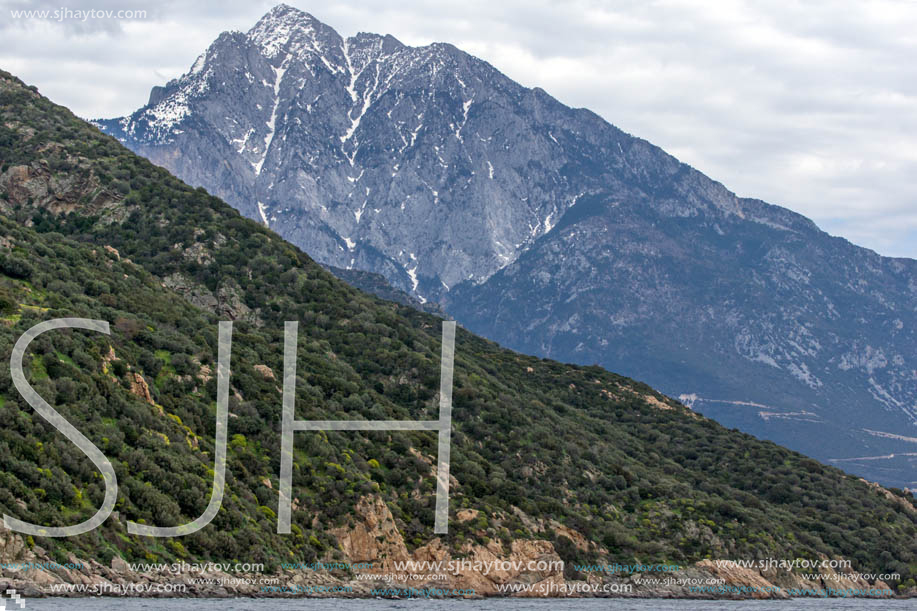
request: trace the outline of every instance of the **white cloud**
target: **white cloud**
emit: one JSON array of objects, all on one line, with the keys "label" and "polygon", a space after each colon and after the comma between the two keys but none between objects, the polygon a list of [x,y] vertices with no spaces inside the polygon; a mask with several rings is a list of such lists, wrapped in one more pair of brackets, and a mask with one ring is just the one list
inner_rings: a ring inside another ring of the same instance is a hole
[{"label": "white cloud", "polygon": [[[888,255],[917,257],[917,97],[917,3],[906,0],[745,1],[629,0],[610,2],[583,0],[561,3],[539,0],[472,1],[457,3],[417,0],[396,3],[370,0],[312,4],[290,1],[348,36],[361,30],[392,34],[409,45],[444,40],[482,58],[522,84],[541,87],[568,105],[590,108],[624,130],[655,143],[744,196],[755,197],[799,211],[829,231]],[[107,23],[45,22],[5,19],[11,8],[60,8],[60,0],[25,3],[0,1],[0,64],[84,117],[117,116],[144,105],[150,88],[182,73],[222,30],[247,30],[272,3],[229,0],[182,3],[172,0],[153,5],[123,0],[89,0],[69,8],[147,9],[148,19]]]}]

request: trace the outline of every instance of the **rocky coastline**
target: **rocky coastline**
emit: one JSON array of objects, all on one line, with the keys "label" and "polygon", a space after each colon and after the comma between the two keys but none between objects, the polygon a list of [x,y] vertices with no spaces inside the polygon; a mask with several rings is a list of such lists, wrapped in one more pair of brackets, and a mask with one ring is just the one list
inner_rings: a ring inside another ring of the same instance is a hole
[{"label": "rocky coastline", "polygon": [[[574,579],[565,578],[564,565],[553,544],[548,540],[519,539],[508,542],[491,541],[484,545],[467,543],[456,557],[438,537],[409,552],[383,499],[372,496],[363,498],[356,508],[355,524],[333,531],[339,543],[338,558],[328,560],[318,569],[286,565],[269,572],[236,572],[228,564],[183,562],[176,564],[132,565],[115,555],[107,565],[70,555],[64,563],[54,561],[47,551],[19,535],[0,526],[0,592],[12,588],[26,597],[51,597],[111,596],[220,598],[225,597],[275,598],[280,597],[397,598],[421,597],[460,598],[503,597],[606,597],[712,599],[786,599],[794,592],[808,592],[803,596],[834,597],[860,591],[870,598],[915,597],[917,588],[893,594],[892,587],[878,579],[870,582],[851,570],[820,569],[822,578],[811,581],[790,570],[746,568],[709,559],[672,570],[617,575],[600,570],[576,571]],[[594,546],[578,533],[554,523],[576,546]],[[475,519],[475,510],[458,510],[458,520]],[[436,566],[452,568],[445,571],[432,570]]]}]

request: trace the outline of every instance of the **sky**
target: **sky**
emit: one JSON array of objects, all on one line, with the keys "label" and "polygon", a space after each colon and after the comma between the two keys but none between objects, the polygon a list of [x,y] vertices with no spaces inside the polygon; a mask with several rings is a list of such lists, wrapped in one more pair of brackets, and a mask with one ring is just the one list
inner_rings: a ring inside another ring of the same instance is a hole
[{"label": "sky", "polygon": [[[361,31],[389,34],[412,46],[445,41],[483,59],[525,86],[542,88],[567,105],[589,108],[620,128],[653,143],[744,197],[754,197],[789,208],[813,219],[822,229],[885,255],[917,258],[917,0],[603,0],[466,0],[458,4],[444,0],[343,0],[310,2],[286,0],[348,36]],[[223,30],[247,30],[275,3],[256,0],[141,1],[127,0],[0,0],[0,65],[84,118],[107,118],[129,114],[146,103],[151,87],[182,75]],[[146,15],[80,19],[72,13],[61,19],[13,17],[12,10],[75,10],[143,11]]]}]

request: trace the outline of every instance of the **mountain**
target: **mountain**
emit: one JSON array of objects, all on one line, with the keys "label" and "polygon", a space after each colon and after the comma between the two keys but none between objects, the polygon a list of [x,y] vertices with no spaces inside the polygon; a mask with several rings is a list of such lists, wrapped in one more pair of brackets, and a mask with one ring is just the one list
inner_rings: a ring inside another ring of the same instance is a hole
[{"label": "mountain", "polygon": [[[589,111],[570,111],[539,90],[525,90],[485,63],[443,43],[413,49],[388,36],[362,34],[346,39],[308,14],[280,4],[246,33],[224,32],[181,78],[151,91],[150,104],[129,117],[97,122],[101,127],[159,165],[227,200],[245,215],[262,222],[327,265],[380,272],[396,286],[428,299],[469,278],[484,279],[516,258],[526,245],[549,230],[576,198],[587,158],[564,158],[560,141],[574,143],[604,123]],[[603,153],[618,153],[613,141]]]},{"label": "mountain", "polygon": [[917,376],[915,368],[917,264],[911,260],[889,259],[824,234],[804,219],[759,202],[740,200],[740,215],[706,208],[686,218],[606,191],[585,199],[514,263],[478,286],[459,285],[449,296],[449,312],[470,329],[520,351],[586,363],[601,363],[652,383],[717,421],[777,441],[868,478],[914,488],[917,451],[915,431]]},{"label": "mountain", "polygon": [[[119,484],[116,511],[99,529],[75,537],[52,539],[0,531],[3,579],[25,579],[8,562],[91,559],[92,572],[36,569],[31,584],[138,580],[122,559],[151,563],[228,561],[257,563],[290,583],[356,584],[354,592],[369,595],[371,581],[355,581],[351,570],[323,574],[286,564],[320,561],[377,562],[376,571],[393,572],[393,561],[467,559],[564,560],[564,570],[511,572],[489,577],[468,569],[451,576],[451,584],[493,594],[498,584],[585,579],[573,563],[693,563],[690,576],[718,575],[711,558],[847,558],[852,572],[900,573],[890,586],[913,587],[917,506],[901,491],[882,488],[778,446],[721,426],[638,382],[602,370],[523,356],[459,329],[456,338],[449,534],[433,535],[435,436],[423,431],[301,432],[295,437],[292,535],[276,534],[284,321],[299,321],[296,407],[299,419],[429,419],[437,412],[441,318],[359,292],[338,279],[282,238],[200,189],[193,189],[39,95],[13,76],[0,72],[0,353],[8,355],[16,339],[38,322],[66,316],[110,321],[111,335],[68,330],[42,335],[31,344],[24,360],[29,383],[112,460]],[[22,519],[49,525],[74,524],[95,513],[105,487],[94,466],[26,404],[13,387],[8,370],[0,367],[0,451],[0,511]],[[214,466],[217,324],[233,319],[226,495],[212,524],[189,536],[165,539],[128,535],[126,521],[173,527],[201,515],[210,497]],[[735,569],[729,579],[823,587],[798,575]],[[629,580],[626,574],[589,575],[590,580]],[[844,584],[865,585],[862,577],[838,575]],[[644,596],[664,591],[641,585]]]},{"label": "mountain", "polygon": [[596,363],[644,380],[719,421],[776,441],[869,478],[898,486],[917,485],[917,366],[915,362],[917,262],[886,258],[828,235],[799,214],[756,200],[741,198],[653,145],[627,134],[587,110],[568,108],[541,90],[521,87],[482,61],[443,43],[411,48],[388,36],[361,34],[346,39],[304,12],[282,5],[271,10],[247,33],[223,33],[184,76],[152,91],[149,104],[127,117],[97,122],[102,129],[191,184],[203,186],[328,265],[373,271],[422,300],[436,300],[467,327],[516,350],[582,364]]},{"label": "mountain", "polygon": [[423,301],[404,291],[393,287],[382,274],[353,269],[346,269],[325,265],[326,269],[338,278],[356,288],[386,300],[410,306],[421,311],[447,318],[448,316],[437,302]]}]

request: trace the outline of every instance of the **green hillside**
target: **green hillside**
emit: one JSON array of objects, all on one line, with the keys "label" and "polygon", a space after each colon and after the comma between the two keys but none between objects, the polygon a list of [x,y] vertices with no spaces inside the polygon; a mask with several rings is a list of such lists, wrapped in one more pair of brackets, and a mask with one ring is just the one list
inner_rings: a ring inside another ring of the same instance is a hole
[{"label": "green hillside", "polygon": [[[364,294],[335,278],[296,248],[200,189],[190,188],[6,73],[0,73],[0,445],[0,510],[21,519],[51,525],[69,525],[90,517],[102,502],[105,485],[90,461],[28,406],[13,388],[6,363],[15,340],[32,325],[51,318],[84,317],[111,322],[111,336],[75,330],[46,333],[33,342],[27,362],[32,385],[114,463],[120,487],[116,513],[96,531],[73,538],[33,540],[63,560],[69,550],[107,562],[116,554],[132,560],[200,559],[276,563],[334,557],[336,544],[328,529],[348,522],[357,499],[376,492],[386,500],[410,548],[433,539],[436,437],[428,432],[296,433],[293,534],[276,535],[284,320],[299,320],[297,419],[429,419],[437,416],[441,319]],[[911,502],[816,461],[709,421],[646,386],[595,367],[580,367],[519,355],[461,330],[457,333],[453,420],[451,510],[480,509],[477,520],[452,521],[445,542],[457,550],[467,540],[549,538],[566,561],[687,562],[707,558],[849,557],[858,571],[900,572],[903,582],[917,574],[917,514]],[[170,527],[200,516],[211,495],[215,422],[217,322],[234,318],[227,483],[223,507],[209,527],[184,538],[154,539],[128,535],[127,520]],[[556,532],[534,533],[515,507],[531,517],[555,520],[597,544],[584,552]]]}]

